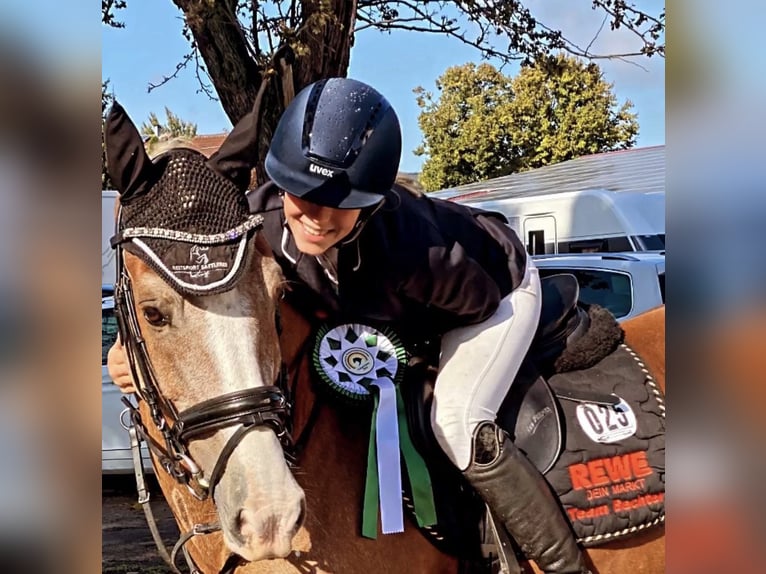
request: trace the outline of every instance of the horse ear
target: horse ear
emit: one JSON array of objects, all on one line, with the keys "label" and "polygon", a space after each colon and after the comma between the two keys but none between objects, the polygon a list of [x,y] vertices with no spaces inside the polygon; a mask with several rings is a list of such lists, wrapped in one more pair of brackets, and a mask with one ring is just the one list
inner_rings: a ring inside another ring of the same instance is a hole
[{"label": "horse ear", "polygon": [[258,93],[252,110],[239,121],[218,149],[208,160],[208,166],[231,181],[239,188],[244,191],[249,187],[252,168],[256,166],[258,157],[258,142],[260,127],[260,110],[265,84],[264,83]]},{"label": "horse ear", "polygon": [[152,179],[153,165],[145,149],[143,141],[137,129],[121,105],[115,101],[106,119],[104,132],[108,174],[120,194],[122,202],[147,191]]}]

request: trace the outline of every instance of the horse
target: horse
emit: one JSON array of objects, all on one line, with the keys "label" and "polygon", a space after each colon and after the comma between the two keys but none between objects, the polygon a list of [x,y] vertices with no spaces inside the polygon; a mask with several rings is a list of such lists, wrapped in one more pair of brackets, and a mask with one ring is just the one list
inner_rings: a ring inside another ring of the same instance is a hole
[{"label": "horse", "polygon": [[[248,563],[237,568],[236,573],[298,574],[302,572],[329,573],[357,572],[361,566],[369,573],[427,572],[432,573],[459,572],[456,559],[438,552],[414,526],[407,524],[403,534],[381,536],[375,541],[362,538],[358,533],[367,445],[365,422],[343,420],[329,404],[320,408],[301,458],[296,478],[307,496],[306,520],[296,535],[293,544],[293,554],[285,558]],[[317,397],[310,382],[310,359],[303,351],[310,329],[309,322],[283,301],[279,310],[285,327],[279,339],[279,346],[291,380],[296,381],[294,412],[296,435],[306,427]],[[664,571],[664,536],[661,529],[639,533],[633,537],[587,550],[594,573],[607,574],[630,572],[641,574],[657,574]],[[628,343],[648,364],[664,393],[664,333],[665,311],[662,307],[623,323]],[[198,501],[166,473],[159,471],[157,475],[160,486],[182,532],[191,531],[195,524],[203,524],[216,518],[216,510],[212,501]],[[220,533],[190,540],[190,553],[202,572],[220,572],[230,551]],[[139,260],[132,260],[127,264],[131,274],[137,277],[152,273]],[[245,484],[255,484],[254,475],[243,469],[242,475],[235,479]],[[212,341],[196,341],[200,352],[207,353]],[[168,392],[174,395],[183,389],[182,378],[175,378],[175,394],[169,387]],[[210,381],[217,380],[215,373],[207,373],[205,378]],[[268,262],[268,255],[262,254],[261,266]],[[147,407],[142,403],[142,413],[148,417]],[[221,393],[209,389],[208,394],[212,396]],[[269,462],[262,458],[259,465]]]},{"label": "horse", "polygon": [[[367,539],[359,535],[369,423],[321,400],[312,385],[306,344],[312,324],[280,297],[286,286],[265,240],[258,233],[257,217],[250,216],[251,225],[238,238],[249,245],[238,262],[238,278],[224,289],[201,295],[178,290],[181,283],[161,270],[157,261],[124,248],[125,232],[116,241],[120,271],[116,297],[121,319],[121,336],[128,349],[141,397],[132,419],[150,445],[157,482],[183,534],[182,547],[199,573],[234,572],[241,574],[355,573],[363,570],[371,574],[410,572],[460,573],[460,560],[440,551],[409,522],[402,533]],[[664,533],[660,527],[586,552],[596,574],[624,573],[654,574],[664,571]],[[143,157],[141,137],[129,131],[111,153],[117,165],[110,169],[126,206],[140,196],[135,211],[151,210],[150,192],[136,181],[158,181],[144,173],[153,169]],[[664,390],[664,307],[623,323],[628,342],[645,361]],[[232,180],[242,182],[246,164],[241,131],[236,128],[206,165]],[[126,130],[124,115],[108,122],[114,131]],[[296,466],[285,443],[301,444]],[[291,425],[286,424],[285,385],[291,400]],[[183,235],[159,235],[163,241],[185,240]],[[533,564],[525,564],[526,571],[537,571]],[[182,161],[198,161],[187,154]]]}]

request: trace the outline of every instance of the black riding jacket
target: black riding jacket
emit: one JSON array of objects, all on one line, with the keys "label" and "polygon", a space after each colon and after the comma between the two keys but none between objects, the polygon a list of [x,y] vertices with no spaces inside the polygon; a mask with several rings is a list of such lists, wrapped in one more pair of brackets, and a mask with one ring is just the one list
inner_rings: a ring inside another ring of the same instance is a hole
[{"label": "black riding jacket", "polygon": [[418,196],[396,185],[384,205],[364,222],[361,232],[352,234],[337,246],[337,286],[317,258],[299,253],[285,222],[281,195],[276,185],[270,183],[248,193],[250,211],[264,216],[263,232],[289,284],[288,300],[309,317],[321,308],[336,319],[391,326],[409,345],[438,336],[454,328],[483,321],[494,313],[500,301],[521,283],[525,270],[527,254],[522,243],[501,215],[422,195]]}]

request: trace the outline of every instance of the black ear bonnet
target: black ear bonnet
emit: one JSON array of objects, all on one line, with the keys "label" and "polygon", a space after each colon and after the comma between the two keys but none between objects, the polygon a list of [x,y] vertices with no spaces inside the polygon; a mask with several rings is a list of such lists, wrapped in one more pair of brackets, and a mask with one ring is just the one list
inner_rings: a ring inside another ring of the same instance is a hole
[{"label": "black ear bonnet", "polygon": [[252,233],[261,223],[260,215],[250,215],[245,195],[255,154],[253,114],[249,114],[240,121],[215,154],[209,159],[199,152],[188,148],[175,148],[151,160],[147,154],[140,134],[122,107],[115,102],[106,120],[105,139],[108,172],[120,195],[120,212],[113,247],[119,245],[139,257],[156,271],[176,290],[185,294],[212,294],[230,289],[241,275],[249,256]]}]

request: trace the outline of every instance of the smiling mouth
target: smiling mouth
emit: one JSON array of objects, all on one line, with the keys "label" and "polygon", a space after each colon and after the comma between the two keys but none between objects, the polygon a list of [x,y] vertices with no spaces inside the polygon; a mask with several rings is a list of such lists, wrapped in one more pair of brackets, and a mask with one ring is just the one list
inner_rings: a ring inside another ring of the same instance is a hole
[{"label": "smiling mouth", "polygon": [[327,235],[329,232],[329,230],[324,230],[308,226],[305,223],[301,222],[302,227],[305,233],[308,235],[316,237],[321,237]]}]

